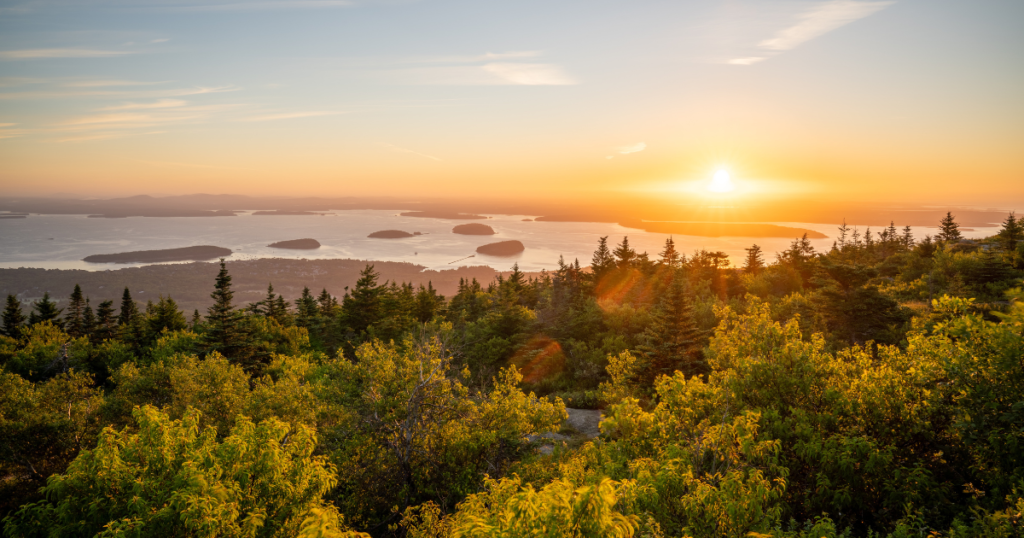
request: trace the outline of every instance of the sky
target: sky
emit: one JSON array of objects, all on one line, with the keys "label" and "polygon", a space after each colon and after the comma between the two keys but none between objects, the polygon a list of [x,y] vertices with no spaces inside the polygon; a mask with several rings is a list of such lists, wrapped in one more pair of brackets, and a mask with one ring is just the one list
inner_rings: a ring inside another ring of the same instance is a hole
[{"label": "sky", "polygon": [[411,196],[600,199],[633,196],[680,200],[707,192],[719,170],[727,171],[736,195],[1024,208],[1024,2],[977,0],[812,1],[410,0],[0,0],[0,195],[104,196],[210,193],[299,196]]}]

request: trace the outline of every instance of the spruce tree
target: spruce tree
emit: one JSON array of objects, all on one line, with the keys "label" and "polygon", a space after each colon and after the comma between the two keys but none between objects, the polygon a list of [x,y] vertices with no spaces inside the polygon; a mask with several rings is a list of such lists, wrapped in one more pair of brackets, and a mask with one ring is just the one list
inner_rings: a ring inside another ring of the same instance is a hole
[{"label": "spruce tree", "polygon": [[638,348],[646,360],[643,378],[645,382],[652,383],[659,375],[670,375],[677,370],[689,376],[700,373],[701,369],[699,354],[702,336],[693,318],[693,309],[682,278],[674,278],[661,300],[655,312],[654,319],[641,336],[642,343]]},{"label": "spruce tree", "polygon": [[838,227],[839,235],[837,241],[839,250],[844,250],[847,245],[847,235],[849,232],[849,228],[844,219],[842,225]]},{"label": "spruce tree", "polygon": [[671,236],[666,239],[665,246],[660,255],[661,259],[660,262],[661,264],[674,269],[679,267],[681,262],[679,253],[675,248],[674,241]]},{"label": "spruce tree", "polygon": [[[360,273],[360,277],[351,293],[343,301],[342,312],[344,324],[357,334],[361,334],[380,319],[381,311],[381,297],[384,292],[385,288],[376,284],[380,274],[374,270],[374,265],[367,265]],[[480,291],[479,283],[474,280],[475,287],[466,287],[473,293]]]},{"label": "spruce tree", "polygon": [[221,258],[220,269],[215,281],[215,288],[211,295],[215,303],[209,307],[206,322],[206,331],[204,335],[204,346],[207,352],[217,351],[229,359],[243,363],[243,367],[249,369],[254,365],[248,364],[248,358],[245,354],[247,341],[247,336],[244,332],[240,313],[234,309],[233,302],[232,279],[226,268],[225,262]]},{"label": "spruce tree", "polygon": [[903,228],[902,243],[903,247],[908,250],[912,249],[914,247],[915,243],[911,226],[908,225]]},{"label": "spruce tree", "polygon": [[66,332],[72,337],[77,338],[86,335],[87,331],[84,326],[84,314],[86,305],[86,301],[80,287],[77,283],[69,299],[68,305],[65,310],[64,324]]},{"label": "spruce tree", "polygon": [[201,316],[198,309],[194,309],[194,311],[190,323],[190,330],[194,332],[198,331],[199,326],[201,323]]},{"label": "spruce tree", "polygon": [[5,308],[2,315],[3,329],[3,334],[9,337],[16,339],[20,337],[25,318],[22,311],[20,300],[14,295],[8,294]]},{"label": "spruce tree", "polygon": [[599,244],[597,249],[594,253],[592,258],[591,269],[595,282],[597,282],[611,269],[615,266],[615,260],[607,244],[608,236],[604,236],[599,239]]},{"label": "spruce tree", "polygon": [[744,250],[748,253],[747,254],[744,267],[744,271],[751,274],[758,274],[764,267],[764,262],[761,248],[756,243],[751,247]]},{"label": "spruce tree", "polygon": [[339,308],[339,304],[336,298],[329,293],[325,288],[323,288],[317,299],[318,306],[320,315],[326,319],[334,317]]},{"label": "spruce tree", "polygon": [[96,315],[96,323],[93,332],[94,341],[101,342],[105,340],[114,338],[116,332],[117,320],[114,314],[113,301],[110,300],[101,302],[97,308]]},{"label": "spruce tree", "polygon": [[1004,250],[1009,253],[1015,253],[1019,242],[1024,241],[1024,225],[1020,220],[1016,219],[1014,212],[1010,212],[1005,220],[999,233]]},{"label": "spruce tree", "polygon": [[93,310],[90,304],[88,296],[85,301],[85,307],[82,316],[82,336],[88,337],[93,341],[93,333],[95,329],[97,321]]},{"label": "spruce tree", "polygon": [[948,242],[957,242],[962,239],[962,235],[959,230],[959,226],[951,212],[947,212],[947,215],[940,222],[940,230],[936,237],[939,241]]},{"label": "spruce tree", "polygon": [[49,321],[55,325],[62,328],[62,324],[58,318],[64,309],[58,309],[56,303],[51,300],[47,290],[40,300],[33,303],[33,309],[30,313],[28,322],[31,326],[42,322]]},{"label": "spruce tree", "polygon": [[617,265],[621,268],[628,268],[632,266],[637,254],[635,250],[630,247],[628,240],[628,236],[624,236],[622,241],[616,248],[613,253],[617,261]]},{"label": "spruce tree", "polygon": [[300,298],[296,299],[297,319],[297,325],[311,331],[319,327],[319,308],[316,300],[312,295],[308,287],[304,287],[303,291]]},{"label": "spruce tree", "polygon": [[137,307],[129,291],[128,287],[125,287],[122,297],[118,319],[118,325],[125,326],[130,325],[135,319],[139,315]]}]

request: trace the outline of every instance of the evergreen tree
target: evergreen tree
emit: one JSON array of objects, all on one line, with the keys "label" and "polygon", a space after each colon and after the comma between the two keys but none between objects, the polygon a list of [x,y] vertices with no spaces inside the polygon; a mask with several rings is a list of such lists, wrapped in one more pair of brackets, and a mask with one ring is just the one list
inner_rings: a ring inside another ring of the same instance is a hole
[{"label": "evergreen tree", "polygon": [[702,336],[694,321],[692,305],[687,296],[683,278],[675,278],[669,286],[656,309],[654,318],[641,337],[642,343],[638,348],[646,360],[643,377],[643,382],[650,385],[659,375],[670,375],[677,370],[689,376],[695,375],[701,371],[699,352]]},{"label": "evergreen tree", "polygon": [[591,269],[595,282],[599,281],[604,274],[615,266],[615,260],[607,244],[608,236],[604,236],[599,239],[599,244],[597,249],[594,253],[592,258]]},{"label": "evergreen tree", "polygon": [[118,325],[125,326],[130,325],[139,315],[137,307],[129,291],[128,287],[125,287],[122,297],[118,319]]},{"label": "evergreen tree", "polygon": [[903,247],[908,250],[912,249],[914,247],[915,243],[911,226],[908,225],[903,228],[902,243]]},{"label": "evergreen tree", "polygon": [[[424,323],[429,322],[437,314],[441,311],[444,301],[444,297],[437,294],[436,289],[433,288],[432,282],[428,281],[427,287],[420,285],[416,297],[416,317],[419,322]],[[459,285],[464,286],[464,283]]]},{"label": "evergreen tree", "polygon": [[304,287],[303,291],[300,298],[296,299],[297,319],[297,325],[305,328],[311,332],[319,328],[320,311],[316,300],[312,295],[308,287]]},{"label": "evergreen tree", "polygon": [[82,336],[87,336],[90,340],[94,340],[93,333],[95,331],[97,320],[90,303],[88,296],[85,301],[85,307],[82,316],[82,328],[83,332]]},{"label": "evergreen tree", "polygon": [[627,268],[632,266],[637,255],[634,249],[631,248],[628,241],[628,236],[624,236],[622,241],[613,252],[613,254],[617,261],[617,265],[621,268]]},{"label": "evergreen tree", "polygon": [[25,318],[22,311],[20,300],[14,295],[8,294],[5,308],[2,315],[3,329],[3,334],[9,337],[16,339],[20,337]]},{"label": "evergreen tree", "polygon": [[744,269],[745,272],[753,274],[759,273],[764,267],[764,262],[761,248],[755,244],[745,250],[747,253]]},{"label": "evergreen tree", "polygon": [[190,329],[194,332],[198,330],[199,326],[201,323],[201,316],[198,309],[194,309],[194,311],[190,323]]},{"label": "evergreen tree", "polygon": [[666,239],[665,246],[660,255],[660,262],[661,264],[674,269],[679,267],[681,263],[680,255],[675,247],[673,238],[671,236]]},{"label": "evergreen tree", "polygon": [[940,241],[945,242],[957,242],[961,240],[962,236],[959,230],[959,226],[951,212],[947,212],[947,215],[940,222],[940,230],[936,238]]},{"label": "evergreen tree", "polygon": [[204,341],[207,352],[217,351],[229,359],[244,362],[247,357],[242,356],[246,342],[246,336],[242,327],[240,313],[233,308],[233,292],[231,288],[231,277],[226,268],[225,262],[221,258],[220,269],[215,281],[215,290],[210,294],[215,303],[208,308],[206,328],[204,336]]},{"label": "evergreen tree", "polygon": [[28,323],[32,325],[48,321],[59,327],[63,326],[58,318],[64,309],[58,309],[56,303],[51,300],[48,292],[44,292],[43,296],[40,300],[33,303],[33,309],[30,313]]},{"label": "evergreen tree", "polygon": [[97,308],[96,315],[96,323],[93,332],[93,339],[98,342],[114,338],[116,334],[117,320],[114,314],[113,301],[110,300],[101,302]]},{"label": "evergreen tree", "polygon": [[1006,252],[1012,253],[1016,252],[1017,246],[1019,242],[1024,241],[1024,225],[1020,220],[1016,219],[1014,212],[1010,212],[1005,220],[999,233],[1003,247]]},{"label": "evergreen tree", "polygon": [[838,227],[839,233],[837,241],[839,251],[840,250],[845,250],[847,243],[847,236],[849,232],[849,228],[844,219],[842,225]]},{"label": "evergreen tree", "polygon": [[170,331],[178,331],[186,329],[188,325],[183,313],[179,311],[176,302],[170,297],[165,298],[161,295],[158,301],[153,307],[151,312],[147,318],[148,330],[150,335],[154,338],[165,330]]},{"label": "evergreen tree", "polygon": [[75,338],[82,337],[88,333],[84,325],[84,314],[86,305],[86,301],[80,287],[77,283],[69,299],[68,305],[65,310],[64,324],[66,332],[71,336]]},{"label": "evergreen tree", "polygon": [[[381,297],[385,288],[376,284],[380,275],[374,269],[374,265],[367,265],[361,272],[356,284],[350,295],[344,298],[342,310],[344,324],[357,334],[361,334],[380,319],[381,313]],[[474,284],[479,288],[479,284],[474,280]]]},{"label": "evergreen tree", "polygon": [[333,296],[324,288],[317,299],[319,309],[319,313],[323,318],[328,319],[333,318],[337,313],[339,309],[339,304],[336,298]]}]

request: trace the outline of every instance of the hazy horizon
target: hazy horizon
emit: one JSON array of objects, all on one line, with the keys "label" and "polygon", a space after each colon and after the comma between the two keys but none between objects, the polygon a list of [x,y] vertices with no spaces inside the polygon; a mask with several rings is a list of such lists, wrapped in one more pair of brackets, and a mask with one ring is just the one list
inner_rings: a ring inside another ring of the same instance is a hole
[{"label": "hazy horizon", "polygon": [[1024,36],[1018,31],[1024,4],[1007,2],[851,1],[633,3],[410,1],[215,1],[27,0],[0,7],[0,185],[5,196],[85,196],[176,195],[200,192],[287,196],[425,196],[613,202],[619,199],[685,202],[702,197],[716,170],[727,170],[734,184],[731,200],[809,200],[1014,208],[1024,206]]}]

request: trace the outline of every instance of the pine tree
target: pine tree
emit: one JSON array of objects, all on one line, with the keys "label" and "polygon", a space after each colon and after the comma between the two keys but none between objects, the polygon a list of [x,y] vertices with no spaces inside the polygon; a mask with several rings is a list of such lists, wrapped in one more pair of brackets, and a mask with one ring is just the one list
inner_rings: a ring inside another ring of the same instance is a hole
[{"label": "pine tree", "polygon": [[48,292],[44,292],[43,296],[40,300],[33,303],[33,309],[30,313],[28,323],[32,325],[48,321],[61,328],[62,324],[58,318],[64,309],[58,309],[56,303],[51,300]]},{"label": "pine tree", "polygon": [[839,235],[837,241],[839,250],[844,250],[847,245],[847,235],[849,232],[849,228],[844,219],[842,225],[838,227]]},{"label": "pine tree", "polygon": [[958,242],[962,239],[962,235],[959,230],[959,226],[951,212],[947,212],[947,215],[940,222],[940,230],[937,235],[936,239],[943,242]]},{"label": "pine tree", "polygon": [[753,274],[759,273],[764,267],[764,262],[761,248],[755,244],[745,250],[747,253],[744,269],[745,272]]},{"label": "pine tree", "polygon": [[[374,265],[367,265],[361,272],[356,284],[350,295],[343,300],[342,313],[344,324],[357,334],[361,334],[380,319],[381,313],[381,297],[385,288],[376,284],[380,275],[374,269]],[[475,291],[479,291],[479,285],[474,278]]]},{"label": "pine tree", "polygon": [[157,303],[153,306],[152,311],[147,318],[148,328],[149,334],[154,336],[158,335],[165,330],[170,331],[178,331],[186,329],[188,325],[183,313],[179,311],[176,302],[170,297],[165,298],[161,295]]},{"label": "pine tree", "polygon": [[139,315],[137,307],[129,291],[128,287],[125,287],[122,297],[118,319],[118,325],[125,326],[130,325]]},{"label": "pine tree", "polygon": [[1015,253],[1019,242],[1024,241],[1024,225],[1020,220],[1016,219],[1014,212],[1010,212],[1005,220],[999,233],[1004,250],[1009,253]]},{"label": "pine tree", "polygon": [[597,249],[594,253],[592,259],[591,268],[595,282],[600,280],[607,272],[615,266],[615,259],[608,247],[607,242],[608,236],[604,236],[599,239],[599,244]]},{"label": "pine tree", "polygon": [[199,326],[201,323],[201,316],[198,309],[194,309],[194,311],[190,323],[190,330],[194,332],[198,331]]},{"label": "pine tree", "polygon": [[637,255],[634,249],[631,248],[628,241],[628,236],[624,236],[622,241],[613,252],[613,254],[617,260],[617,265],[621,268],[628,268],[632,266]]},{"label": "pine tree", "polygon": [[666,239],[665,246],[660,255],[660,263],[670,268],[674,269],[679,267],[681,263],[679,252],[675,248],[674,241],[671,236]]},{"label": "pine tree", "polygon": [[308,287],[304,287],[301,297],[295,300],[297,315],[297,325],[313,332],[314,330],[319,328],[320,311],[316,300],[312,295]]},{"label": "pine tree", "polygon": [[114,315],[113,301],[110,300],[101,302],[97,308],[96,315],[96,323],[93,332],[93,339],[98,342],[114,338],[116,331],[117,321]]},{"label": "pine tree", "polygon": [[229,359],[245,359],[241,356],[245,343],[245,335],[242,330],[240,316],[233,306],[233,292],[231,288],[231,277],[226,268],[225,262],[221,258],[220,269],[215,281],[215,290],[210,294],[215,303],[208,308],[207,323],[207,329],[204,335],[204,341],[207,352],[217,351]]},{"label": "pine tree", "polygon": [[324,319],[329,319],[334,317],[339,309],[339,304],[336,298],[334,297],[324,288],[321,292],[317,299],[319,309],[319,313]]},{"label": "pine tree", "polygon": [[8,294],[5,308],[2,315],[3,329],[3,334],[9,337],[16,339],[20,337],[25,318],[22,311],[20,300],[14,295]]},{"label": "pine tree", "polygon": [[912,249],[914,247],[915,243],[911,226],[908,225],[903,228],[902,243],[903,247],[908,250]]},{"label": "pine tree", "polygon": [[80,287],[77,283],[69,299],[68,305],[65,310],[64,325],[68,334],[75,338],[84,336],[88,332],[84,326],[84,314],[86,302]]},{"label": "pine tree", "polygon": [[94,333],[97,321],[93,310],[90,304],[88,296],[85,301],[85,306],[82,317],[82,328],[83,332],[82,336],[87,336],[90,340],[94,340],[93,333]]},{"label": "pine tree", "polygon": [[689,377],[700,372],[699,351],[703,336],[695,324],[691,302],[687,295],[682,278],[675,278],[666,291],[656,310],[654,319],[641,336],[642,343],[638,348],[647,362],[643,377],[645,382],[652,383],[659,375],[670,375],[677,370],[681,371]]}]

